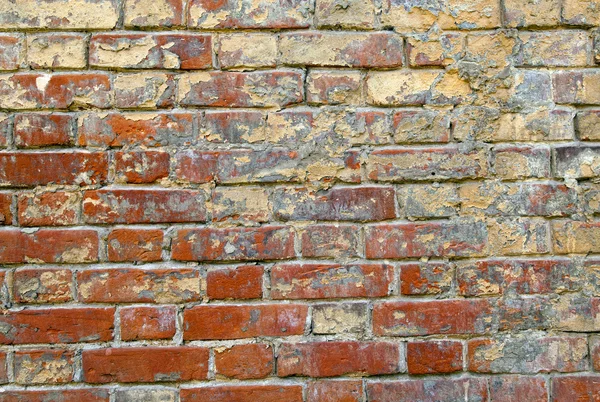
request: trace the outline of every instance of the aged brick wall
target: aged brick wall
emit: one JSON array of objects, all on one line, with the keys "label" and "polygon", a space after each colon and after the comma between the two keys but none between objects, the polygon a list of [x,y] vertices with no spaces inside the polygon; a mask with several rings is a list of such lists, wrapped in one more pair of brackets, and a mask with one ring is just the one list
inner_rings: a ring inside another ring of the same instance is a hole
[{"label": "aged brick wall", "polygon": [[600,401],[600,249],[600,0],[0,0],[0,276],[2,283],[0,333],[0,401],[323,402]]}]

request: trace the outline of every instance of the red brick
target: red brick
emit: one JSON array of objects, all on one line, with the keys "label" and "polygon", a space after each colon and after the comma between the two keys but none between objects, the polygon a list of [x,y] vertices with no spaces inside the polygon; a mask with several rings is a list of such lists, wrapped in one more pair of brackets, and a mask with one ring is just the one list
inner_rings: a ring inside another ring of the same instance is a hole
[{"label": "red brick", "polygon": [[173,306],[161,306],[159,307],[124,307],[120,309],[121,340],[125,341],[142,340],[149,340],[172,339],[175,334],[176,308]]},{"label": "red brick", "polygon": [[421,342],[409,342],[407,345],[407,362],[409,374],[414,374],[418,375],[425,374],[438,374],[462,371],[463,367],[463,350],[462,343],[457,341],[425,341]]},{"label": "red brick", "polygon": [[49,350],[19,351],[15,352],[14,361],[14,381],[19,384],[42,384],[46,385],[51,384],[62,384],[72,382],[74,373],[74,352],[65,350]]},{"label": "red brick", "polygon": [[6,186],[29,187],[52,184],[79,185],[88,185],[101,184],[106,181],[108,170],[108,159],[106,154],[74,151],[56,152],[41,152],[0,153],[0,185]]},{"label": "red brick", "polygon": [[282,226],[263,226],[258,228],[229,228],[225,229],[215,228],[182,229],[177,231],[171,247],[173,259],[185,261],[227,261],[268,260],[288,259],[295,257],[294,244],[294,233],[290,228]]},{"label": "red brick", "polygon": [[4,384],[8,382],[7,365],[7,354],[4,352],[0,352],[0,383]]},{"label": "red brick", "polygon": [[218,152],[208,151],[187,150],[187,151],[178,152],[176,156],[176,161],[175,174],[178,179],[198,184],[207,183],[215,180],[218,167]]},{"label": "red brick", "polygon": [[488,163],[486,153],[482,150],[462,151],[457,147],[442,147],[438,148],[416,149],[409,148],[376,150],[370,153],[366,166],[367,175],[371,180],[383,182],[401,182],[413,180],[438,180],[476,178],[485,177],[488,172]]},{"label": "red brick", "polygon": [[325,105],[329,104],[333,105],[340,104],[355,104],[360,102],[362,87],[362,75],[360,71],[341,71],[313,70],[309,72],[307,80],[307,102],[310,104]]},{"label": "red brick", "polygon": [[404,295],[431,295],[449,292],[452,285],[454,274],[454,270],[450,264],[444,263],[433,262],[431,263],[411,263],[400,266],[400,292]]},{"label": "red brick", "polygon": [[212,306],[198,306],[184,310],[183,336],[185,340],[204,340],[249,338],[261,336],[290,336],[303,334],[308,310],[307,306],[290,304],[262,304],[260,305],[234,305]]},{"label": "red brick", "polygon": [[[201,34],[155,34],[138,33],[132,34],[101,33],[92,35],[89,47],[89,61],[91,66],[144,69],[149,68],[180,69],[185,70],[210,68],[212,64],[212,52],[211,35]],[[140,53],[140,49],[147,49],[144,58]]]},{"label": "red brick", "polygon": [[378,221],[396,218],[395,209],[396,205],[395,192],[393,188],[387,187],[336,187],[326,191],[314,191],[307,188],[281,188],[275,190],[272,199],[274,214],[280,220],[313,220],[336,221]]},{"label": "red brick", "polygon": [[56,113],[23,113],[14,115],[14,133],[15,145],[20,148],[44,147],[48,146],[61,145],[69,146],[74,144],[74,115],[70,114]]},{"label": "red brick", "polygon": [[11,209],[13,200],[13,194],[6,192],[0,192],[0,226],[5,225],[13,225],[13,214]]},{"label": "red brick", "polygon": [[89,388],[83,389],[74,389],[55,390],[6,390],[1,394],[3,402],[48,402],[52,401],[61,402],[109,402],[110,398],[108,389]]},{"label": "red brick", "polygon": [[285,71],[228,72],[224,71],[194,73],[180,76],[178,98],[181,106],[241,107],[283,107],[302,102],[304,95],[302,74],[298,72]]},{"label": "red brick", "polygon": [[514,291],[519,294],[554,293],[579,290],[581,284],[579,278],[575,274],[575,268],[570,260],[563,259],[551,260],[522,260],[487,260],[460,264],[457,273],[457,281],[459,293],[464,296],[474,296],[502,294],[508,291]]},{"label": "red brick", "polygon": [[7,109],[24,109],[45,108],[64,109],[80,107],[88,107],[107,108],[111,106],[112,100],[112,89],[109,74],[95,73],[89,73],[64,73],[58,74],[20,73],[0,78],[0,107]]},{"label": "red brick", "polygon": [[600,402],[600,376],[592,375],[584,375],[582,376],[576,376],[554,377],[551,381],[552,397],[551,402],[563,402],[567,401],[578,402]]},{"label": "red brick", "polygon": [[200,280],[198,271],[191,269],[145,269],[125,268],[121,269],[90,269],[77,272],[78,299],[83,302],[120,303],[182,303],[200,300]]},{"label": "red brick", "polygon": [[359,227],[354,225],[342,226],[335,224],[324,224],[320,225],[312,225],[301,229],[301,237],[302,257],[345,258],[358,257],[360,254],[360,248],[359,237],[360,231]]},{"label": "red brick", "polygon": [[365,235],[366,249],[366,258],[419,258],[425,256],[447,257],[457,256],[466,257],[484,255],[487,244],[487,230],[484,223],[475,221],[467,221],[453,222],[449,221],[441,223],[409,223],[367,226]]},{"label": "red brick", "polygon": [[4,330],[0,335],[0,343],[5,344],[67,343],[88,342],[100,342],[112,340],[113,336],[114,308],[55,308],[51,309],[44,309],[13,311],[8,311],[0,317],[0,322]]},{"label": "red brick", "polygon": [[40,229],[33,233],[27,233],[18,229],[0,231],[0,262],[5,264],[34,262],[51,263],[81,263],[98,261],[98,237],[97,232],[90,230],[62,230]]},{"label": "red brick", "polygon": [[207,212],[205,202],[206,197],[203,191],[170,189],[163,188],[159,189],[107,189],[88,191],[84,192],[83,209],[84,222],[91,223],[153,223],[176,222],[203,222],[207,220]]},{"label": "red brick", "polygon": [[393,266],[382,264],[353,264],[344,265],[328,264],[282,264],[274,266],[271,271],[271,298],[276,299],[296,299],[366,297],[383,297],[389,295],[394,273]]},{"label": "red brick", "polygon": [[180,394],[181,402],[195,402],[199,400],[206,402],[241,402],[272,401],[299,402],[303,402],[302,389],[302,385],[222,385],[197,388],[187,388],[181,389]]},{"label": "red brick", "polygon": [[331,341],[325,342],[290,344],[283,344],[279,350],[277,361],[277,374],[281,377],[292,376],[296,375],[314,377],[330,377],[350,374],[357,375],[373,375],[392,374],[400,372],[400,345],[384,342]]},{"label": "red brick", "polygon": [[570,372],[583,371],[589,369],[588,358],[588,344],[586,336],[554,336],[543,334],[532,334],[522,333],[517,335],[488,339],[473,339],[468,341],[468,367],[469,371],[481,373],[513,373],[528,374],[554,372]]},{"label": "red brick", "polygon": [[273,367],[273,351],[270,345],[262,344],[247,344],[245,345],[236,345],[224,350],[215,349],[215,372],[217,376],[222,376],[235,379],[257,379],[267,377],[272,373]]},{"label": "red brick", "polygon": [[79,215],[81,207],[81,195],[77,193],[58,191],[56,192],[32,193],[21,193],[18,197],[18,218],[20,226],[55,226],[74,225],[78,223]]},{"label": "red brick", "polygon": [[491,332],[493,323],[489,319],[493,314],[493,307],[490,301],[486,299],[468,300],[459,299],[455,300],[440,300],[415,302],[411,301],[388,302],[375,305],[373,311],[373,332],[379,336],[409,336],[439,334],[479,334]]},{"label": "red brick", "polygon": [[361,32],[312,31],[296,33],[284,33],[279,36],[280,63],[288,65],[301,66],[316,66],[370,68],[389,68],[402,66],[403,52],[402,37],[394,32]]},{"label": "red brick", "polygon": [[457,379],[445,378],[440,378],[436,379],[418,379],[397,381],[375,382],[369,383],[367,387],[367,393],[369,397],[369,402],[394,402],[435,401],[487,401],[488,396],[487,381],[485,378],[461,378]]},{"label": "red brick", "polygon": [[116,181],[135,184],[152,183],[164,178],[168,177],[170,165],[170,157],[167,152],[157,151],[134,151],[126,152],[119,151],[114,153]]},{"label": "red brick", "polygon": [[109,233],[107,240],[108,248],[108,260],[117,262],[130,261],[159,261],[163,258],[161,257],[163,240],[163,234],[162,230],[124,229],[115,229]]},{"label": "red brick", "polygon": [[252,299],[261,298],[263,293],[262,288],[264,267],[259,265],[245,265],[229,268],[219,269],[208,271],[206,276],[207,290],[207,295],[209,299]]},{"label": "red brick", "polygon": [[190,0],[188,15],[189,19],[188,26],[192,28],[215,29],[280,29],[305,28],[309,26],[312,20],[312,11],[314,7],[308,0],[294,0],[281,4],[276,4],[266,0],[257,1],[242,8],[237,0],[227,0],[216,4],[208,0]]},{"label": "red brick", "polygon": [[307,402],[359,402],[363,401],[363,386],[361,380],[321,380],[310,382],[308,385]]},{"label": "red brick", "polygon": [[203,380],[207,379],[209,353],[208,349],[201,347],[185,346],[187,347],[132,347],[86,350],[82,351],[82,368],[84,381],[90,383],[97,383],[120,382],[126,383],[137,382],[153,382]]},{"label": "red brick", "polygon": [[450,121],[447,114],[432,110],[420,109],[418,110],[400,110],[395,112],[392,116],[392,130],[394,137],[395,143],[445,143],[449,142],[450,136]]},{"label": "red brick", "polygon": [[149,147],[155,147],[171,145],[180,145],[189,144],[192,139],[194,114],[179,112],[175,113],[135,112],[110,112],[101,114],[97,113],[87,113],[80,116],[78,123],[78,142],[80,146],[103,147],[120,147],[128,145],[141,145]]},{"label": "red brick", "polygon": [[534,402],[548,402],[548,391],[545,379],[536,377],[510,376],[491,377],[489,382],[490,394],[490,400],[494,402],[519,402],[526,395],[527,401]]},{"label": "red brick", "polygon": [[33,269],[17,269],[13,274],[13,298],[16,303],[57,303],[70,301],[73,299],[72,290],[73,275],[70,269],[52,268],[37,268]]},{"label": "red brick", "polygon": [[0,35],[0,70],[16,70],[22,67],[25,56],[24,35],[19,33],[4,33]]}]

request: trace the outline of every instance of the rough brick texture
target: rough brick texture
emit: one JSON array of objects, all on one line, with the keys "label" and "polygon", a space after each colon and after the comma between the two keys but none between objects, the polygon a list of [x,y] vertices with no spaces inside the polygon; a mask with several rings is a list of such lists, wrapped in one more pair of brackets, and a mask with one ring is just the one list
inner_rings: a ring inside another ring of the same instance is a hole
[{"label": "rough brick texture", "polygon": [[459,402],[600,402],[600,0],[0,0],[0,401],[16,402]]}]

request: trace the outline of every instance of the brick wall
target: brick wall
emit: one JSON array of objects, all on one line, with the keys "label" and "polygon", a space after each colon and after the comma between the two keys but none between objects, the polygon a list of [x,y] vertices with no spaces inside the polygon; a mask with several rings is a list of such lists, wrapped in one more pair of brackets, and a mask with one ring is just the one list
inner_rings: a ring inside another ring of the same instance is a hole
[{"label": "brick wall", "polygon": [[600,0],[0,0],[0,302],[0,401],[315,402],[600,401],[600,385],[600,261]]}]

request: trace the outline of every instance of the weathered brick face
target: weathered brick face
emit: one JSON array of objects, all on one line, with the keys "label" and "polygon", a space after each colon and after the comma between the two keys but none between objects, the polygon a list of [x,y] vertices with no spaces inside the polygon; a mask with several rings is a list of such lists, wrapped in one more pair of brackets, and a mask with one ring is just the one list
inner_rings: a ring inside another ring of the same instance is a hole
[{"label": "weathered brick face", "polygon": [[600,0],[0,0],[0,401],[14,402],[459,402],[600,402]]}]

